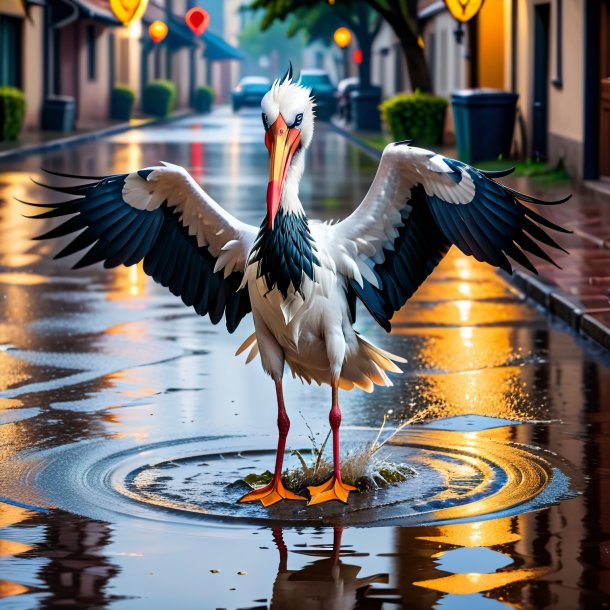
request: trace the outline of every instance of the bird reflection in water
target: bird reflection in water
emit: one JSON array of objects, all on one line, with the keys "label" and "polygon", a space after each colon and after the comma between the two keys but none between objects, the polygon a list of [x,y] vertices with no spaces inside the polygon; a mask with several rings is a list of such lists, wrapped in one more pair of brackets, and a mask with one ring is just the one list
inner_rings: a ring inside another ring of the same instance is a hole
[{"label": "bird reflection in water", "polygon": [[343,527],[334,527],[332,548],[316,548],[304,550],[296,550],[292,552],[321,558],[298,570],[289,570],[288,565],[288,549],[284,541],[282,529],[278,528],[272,530],[273,538],[279,552],[279,562],[278,573],[274,584],[271,605],[272,610],[291,610],[295,608],[302,610],[350,610],[354,608],[370,610],[382,608],[383,600],[374,598],[372,585],[376,583],[389,583],[389,574],[377,574],[366,577],[358,577],[362,566],[345,563],[341,558],[346,556],[352,558],[369,555],[366,553],[358,553],[341,547]]}]

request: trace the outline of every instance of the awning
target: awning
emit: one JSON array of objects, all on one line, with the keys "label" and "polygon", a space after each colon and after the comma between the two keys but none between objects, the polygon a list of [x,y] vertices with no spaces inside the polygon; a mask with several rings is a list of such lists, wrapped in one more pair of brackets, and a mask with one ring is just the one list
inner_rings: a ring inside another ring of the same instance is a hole
[{"label": "awning", "polygon": [[115,25],[122,25],[120,21],[116,18],[110,9],[109,4],[107,0],[73,0],[80,10],[81,14],[86,17],[99,20],[108,24]]},{"label": "awning", "polygon": [[448,10],[443,0],[435,0],[423,8],[418,11],[418,18],[422,21],[433,17],[440,13]]},{"label": "awning", "polygon": [[157,20],[167,23],[168,29],[167,37],[158,44],[170,47],[172,49],[177,49],[183,47],[193,47],[198,46],[198,39],[186,24],[183,18],[181,19],[176,15],[170,14],[165,9],[154,2],[149,2],[148,7],[142,19],[146,26]]},{"label": "awning", "polygon": [[16,17],[22,17],[22,18],[26,16],[26,9],[24,0],[3,0],[0,3],[0,14],[8,15]]},{"label": "awning", "polygon": [[186,24],[184,20],[180,20],[176,17],[170,14],[168,21],[168,35],[166,39],[168,45],[174,48],[185,47],[195,47],[199,44],[197,38]]},{"label": "awning", "polygon": [[238,49],[227,42],[221,37],[213,33],[208,30],[203,34],[202,39],[206,45],[203,53],[203,57],[208,60],[213,61],[232,60],[243,61],[245,58],[244,54]]}]

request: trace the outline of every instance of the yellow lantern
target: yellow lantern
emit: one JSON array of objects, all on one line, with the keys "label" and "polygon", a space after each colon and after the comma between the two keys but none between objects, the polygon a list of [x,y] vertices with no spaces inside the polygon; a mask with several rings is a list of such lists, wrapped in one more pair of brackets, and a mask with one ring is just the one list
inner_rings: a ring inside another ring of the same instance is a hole
[{"label": "yellow lantern", "polygon": [[168,28],[167,24],[162,21],[157,20],[150,24],[149,29],[149,34],[154,43],[158,43],[162,41],[166,37],[168,33]]},{"label": "yellow lantern", "polygon": [[339,27],[334,33],[333,38],[335,43],[342,49],[347,47],[350,43],[352,36],[350,30],[344,27]]},{"label": "yellow lantern", "polygon": [[465,23],[469,21],[477,15],[481,8],[484,0],[444,0],[447,7],[452,16],[458,21],[462,23]]},{"label": "yellow lantern", "polygon": [[146,10],[148,4],[148,0],[110,0],[110,6],[113,13],[124,25],[127,25],[131,22],[140,19]]}]

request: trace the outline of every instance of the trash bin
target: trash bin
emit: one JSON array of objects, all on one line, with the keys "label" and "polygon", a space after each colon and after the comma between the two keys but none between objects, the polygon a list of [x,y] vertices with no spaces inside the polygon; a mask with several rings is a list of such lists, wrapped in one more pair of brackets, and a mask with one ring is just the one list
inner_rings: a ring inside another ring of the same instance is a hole
[{"label": "trash bin", "polygon": [[62,132],[71,132],[75,130],[76,110],[75,98],[69,97],[55,96],[45,99],[42,110],[42,130]]},{"label": "trash bin", "polygon": [[479,88],[456,91],[451,94],[451,99],[454,117],[457,149],[459,159],[470,164],[480,161],[496,159],[501,155],[507,158],[510,154],[516,111],[517,94],[496,89]]},{"label": "trash bin", "polygon": [[381,102],[381,87],[373,86],[367,89],[357,89],[350,92],[351,123],[353,128],[360,131],[380,131],[381,127],[379,106]]}]

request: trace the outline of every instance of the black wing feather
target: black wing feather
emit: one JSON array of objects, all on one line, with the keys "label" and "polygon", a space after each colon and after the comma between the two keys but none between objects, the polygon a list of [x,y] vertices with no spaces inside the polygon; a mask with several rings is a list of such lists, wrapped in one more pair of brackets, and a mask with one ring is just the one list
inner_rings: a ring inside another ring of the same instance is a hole
[{"label": "black wing feather", "polygon": [[444,200],[440,195],[427,192],[422,183],[413,187],[401,213],[402,225],[397,227],[398,233],[392,244],[392,250],[384,248],[384,262],[372,265],[379,282],[379,289],[363,278],[362,285],[352,280],[348,290],[362,301],[376,321],[389,332],[391,319],[395,311],[400,309],[446,254],[452,243],[464,253],[512,273],[510,258],[537,275],[537,269],[527,256],[526,252],[557,266],[556,262],[540,246],[538,242],[557,250],[565,251],[542,227],[566,233],[570,231],[540,216],[523,203],[554,205],[567,201],[570,196],[554,201],[545,201],[520,193],[492,180],[510,174],[512,170],[493,172],[480,171],[454,160],[444,160],[453,171],[438,180],[449,178],[458,186],[465,171],[475,184],[474,198],[468,203],[452,203]]},{"label": "black wing feather", "polygon": [[[72,186],[53,186],[33,181],[39,185],[57,192],[78,197],[64,202],[48,204],[28,204],[48,209],[32,217],[44,219],[70,215],[66,221],[34,239],[52,239],[80,232],[55,257],[60,258],[88,249],[73,268],[79,268],[103,261],[105,267],[129,266],[143,260],[145,272],[202,315],[209,314],[212,322],[216,324],[225,316],[228,330],[233,333],[241,319],[252,310],[247,291],[238,290],[244,275],[235,271],[224,279],[222,270],[214,274],[215,258],[206,247],[201,248],[166,202],[153,211],[136,209],[122,200],[122,190],[127,174],[103,177],[96,182]],[[87,178],[46,171],[51,174],[65,177],[83,179]]]}]

